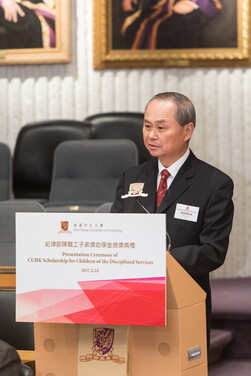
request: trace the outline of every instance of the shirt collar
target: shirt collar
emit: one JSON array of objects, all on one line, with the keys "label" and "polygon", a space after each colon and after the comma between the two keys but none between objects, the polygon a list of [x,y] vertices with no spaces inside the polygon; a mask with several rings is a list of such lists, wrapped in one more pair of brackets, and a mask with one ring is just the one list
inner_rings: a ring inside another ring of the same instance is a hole
[{"label": "shirt collar", "polygon": [[163,169],[168,169],[168,170],[172,177],[173,178],[175,177],[181,167],[184,163],[188,157],[190,153],[190,149],[188,148],[184,155],[167,168],[163,166],[161,162],[158,159],[158,174],[160,175]]}]

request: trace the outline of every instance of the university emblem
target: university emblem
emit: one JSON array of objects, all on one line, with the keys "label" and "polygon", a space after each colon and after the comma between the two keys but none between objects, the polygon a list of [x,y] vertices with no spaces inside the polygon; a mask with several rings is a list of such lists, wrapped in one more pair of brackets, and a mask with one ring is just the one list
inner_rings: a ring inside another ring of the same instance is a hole
[{"label": "university emblem", "polygon": [[93,347],[95,351],[101,355],[104,355],[108,353],[113,350],[112,345],[113,347],[114,335],[114,329],[102,328],[95,328],[93,332]]},{"label": "university emblem", "polygon": [[144,183],[140,182],[136,183],[134,183],[130,184],[128,194],[122,195],[121,197],[122,199],[130,197],[147,197],[148,195],[147,193],[143,193]]},{"label": "university emblem", "polygon": [[92,354],[81,355],[79,360],[82,362],[85,362],[93,360],[102,361],[112,361],[121,364],[125,364],[125,358],[113,354],[114,349],[113,346],[115,330],[110,328],[94,328],[93,331],[93,345],[92,350],[93,350]]},{"label": "university emblem", "polygon": [[69,226],[69,222],[67,221],[61,221],[61,230],[65,232],[67,231]]}]

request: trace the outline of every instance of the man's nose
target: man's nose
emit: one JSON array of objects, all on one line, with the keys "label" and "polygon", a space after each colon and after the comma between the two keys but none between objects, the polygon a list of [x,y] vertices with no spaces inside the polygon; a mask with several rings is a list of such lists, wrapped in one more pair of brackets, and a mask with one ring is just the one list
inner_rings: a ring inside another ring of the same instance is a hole
[{"label": "man's nose", "polygon": [[152,128],[149,134],[149,137],[153,139],[156,139],[157,137],[157,133],[156,129]]}]

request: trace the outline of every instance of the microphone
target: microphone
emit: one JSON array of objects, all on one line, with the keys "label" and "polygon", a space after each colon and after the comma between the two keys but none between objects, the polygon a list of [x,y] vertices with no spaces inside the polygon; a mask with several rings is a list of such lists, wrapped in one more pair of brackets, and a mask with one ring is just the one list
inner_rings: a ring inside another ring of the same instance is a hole
[{"label": "microphone", "polygon": [[[167,252],[171,253],[171,238],[168,232],[166,230],[166,235],[168,240],[167,251]],[[142,205],[138,199],[137,197],[136,200],[140,207],[148,214],[150,214],[150,212]]]}]

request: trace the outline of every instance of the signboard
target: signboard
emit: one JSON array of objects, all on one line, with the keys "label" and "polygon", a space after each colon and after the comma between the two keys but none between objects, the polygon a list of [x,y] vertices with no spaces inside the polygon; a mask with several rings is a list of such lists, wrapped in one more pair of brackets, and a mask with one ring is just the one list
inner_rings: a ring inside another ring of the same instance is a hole
[{"label": "signboard", "polygon": [[78,213],[16,213],[16,321],[61,323],[101,324],[122,325],[142,325],[165,326],[166,296],[166,227],[164,214],[110,214]]}]

